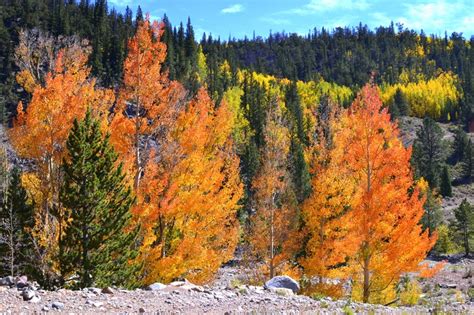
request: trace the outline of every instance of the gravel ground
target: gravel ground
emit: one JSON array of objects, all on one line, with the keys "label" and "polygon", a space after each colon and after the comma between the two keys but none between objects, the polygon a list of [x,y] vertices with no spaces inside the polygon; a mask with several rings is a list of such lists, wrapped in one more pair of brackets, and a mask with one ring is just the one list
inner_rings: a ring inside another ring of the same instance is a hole
[{"label": "gravel ground", "polygon": [[329,298],[315,300],[306,296],[294,295],[286,290],[269,291],[259,286],[237,285],[232,286],[233,280],[239,279],[241,269],[234,267],[224,267],[219,270],[216,280],[208,286],[198,286],[185,281],[175,282],[168,285],[158,285],[152,290],[141,289],[133,290],[88,288],[80,291],[74,291],[62,289],[57,291],[31,290],[32,299],[26,302],[23,296],[27,296],[28,287],[21,289],[16,287],[0,286],[0,314],[35,313],[55,313],[62,312],[72,314],[107,313],[122,314],[138,313],[209,314],[271,313],[284,314],[347,314],[351,312],[363,314],[422,314],[437,313],[462,314],[474,314],[474,302],[470,301],[465,292],[473,283],[472,275],[466,277],[468,269],[474,267],[473,260],[453,259],[437,276],[422,284],[428,291],[423,293],[420,305],[412,307],[390,307],[358,303],[345,300],[334,301]]}]

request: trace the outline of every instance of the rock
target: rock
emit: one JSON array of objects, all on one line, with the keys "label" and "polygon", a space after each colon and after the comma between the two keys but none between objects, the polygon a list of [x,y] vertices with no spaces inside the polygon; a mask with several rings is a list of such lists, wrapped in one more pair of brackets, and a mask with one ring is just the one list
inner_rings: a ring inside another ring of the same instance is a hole
[{"label": "rock", "polygon": [[11,286],[15,284],[14,282],[14,278],[11,276],[7,276],[3,278],[0,278],[0,286]]},{"label": "rock", "polygon": [[274,293],[281,296],[293,296],[294,294],[293,290],[286,288],[282,288],[270,287],[269,290]]},{"label": "rock", "polygon": [[57,310],[61,310],[65,308],[63,307],[65,307],[63,303],[56,301],[52,303],[52,308]]},{"label": "rock", "polygon": [[50,310],[48,306],[45,305],[42,309],[42,311],[46,312]]},{"label": "rock", "polygon": [[34,296],[33,297],[33,298],[28,301],[31,303],[37,303],[41,301],[41,297],[37,295],[36,295]]},{"label": "rock", "polygon": [[140,313],[145,313],[146,312],[144,308],[140,307],[138,311]]},{"label": "rock", "polygon": [[91,305],[98,308],[104,305],[104,303],[103,302],[88,300],[86,302],[87,305]]},{"label": "rock", "polygon": [[150,285],[148,285],[145,289],[145,290],[152,291],[157,291],[165,289],[167,286],[164,284],[157,282]]},{"label": "rock", "polygon": [[88,291],[93,293],[97,295],[99,295],[100,294],[102,290],[98,288],[92,287],[86,289],[88,290]]},{"label": "rock", "polygon": [[23,291],[22,292],[21,296],[22,296],[24,301],[28,301],[32,299],[36,295],[35,291],[27,289]]},{"label": "rock", "polygon": [[443,283],[438,285],[442,288],[453,289],[457,288],[457,284],[453,283],[449,283],[447,284]]},{"label": "rock", "polygon": [[16,284],[17,288],[21,289],[29,286],[27,277],[25,276],[19,276],[21,277],[17,277],[15,283],[16,281]]},{"label": "rock", "polygon": [[284,288],[292,290],[296,294],[300,289],[299,283],[290,277],[288,276],[278,276],[274,277],[265,283],[265,287],[266,289],[275,288]]},{"label": "rock", "polygon": [[114,290],[110,287],[104,287],[101,292],[105,294],[114,294]]}]

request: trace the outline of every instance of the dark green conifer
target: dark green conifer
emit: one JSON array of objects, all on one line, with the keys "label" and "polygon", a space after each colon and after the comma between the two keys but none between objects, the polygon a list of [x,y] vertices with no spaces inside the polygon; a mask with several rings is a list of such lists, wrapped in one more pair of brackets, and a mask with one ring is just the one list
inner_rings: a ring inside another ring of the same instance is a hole
[{"label": "dark green conifer", "polygon": [[455,239],[464,249],[466,257],[470,254],[470,244],[472,243],[474,235],[474,208],[465,198],[457,209],[454,210],[455,220],[452,224],[452,227],[455,233]]},{"label": "dark green conifer", "polygon": [[451,180],[448,168],[446,165],[443,168],[443,170],[441,176],[440,188],[440,192],[443,197],[452,197],[452,191]]},{"label": "dark green conifer", "polygon": [[135,200],[130,189],[125,182],[121,164],[117,165],[117,156],[109,142],[109,135],[102,136],[98,121],[93,119],[89,110],[82,122],[75,121],[67,141],[67,148],[69,152],[69,158],[63,162],[64,182],[61,192],[62,202],[66,209],[66,221],[70,224],[65,228],[64,236],[60,245],[62,249],[60,258],[62,277],[69,277],[75,274],[79,276],[78,287],[117,285],[131,285],[135,279],[134,274],[136,267],[130,264],[130,260],[136,255],[133,245],[138,230],[130,230],[130,209]]},{"label": "dark green conifer", "polygon": [[22,187],[19,169],[15,168],[8,175],[7,187],[2,196],[2,201],[0,217],[0,255],[2,258],[1,264],[2,274],[7,274],[13,276],[24,274],[34,274],[34,260],[32,250],[33,250],[30,232],[34,224],[34,219],[33,206],[29,203],[26,190]]}]

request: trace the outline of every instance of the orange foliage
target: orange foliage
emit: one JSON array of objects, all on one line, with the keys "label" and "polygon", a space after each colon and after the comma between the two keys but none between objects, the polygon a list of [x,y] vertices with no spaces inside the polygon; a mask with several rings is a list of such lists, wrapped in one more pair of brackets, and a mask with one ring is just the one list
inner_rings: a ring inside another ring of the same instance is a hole
[{"label": "orange foliage", "polygon": [[231,138],[232,128],[232,115],[224,102],[214,111],[214,104],[202,88],[197,95],[179,115],[174,126],[166,135],[154,138],[160,148],[152,153],[152,158],[146,167],[142,181],[137,212],[143,222],[144,242],[141,252],[141,258],[144,262],[145,284],[157,281],[170,281],[178,277],[184,277],[197,282],[203,282],[209,279],[221,264],[232,257],[238,238],[238,223],[236,219],[236,213],[242,193],[242,187],[239,176],[239,160],[234,152]]},{"label": "orange foliage", "polygon": [[54,70],[46,75],[45,86],[37,85],[33,92],[32,98],[25,111],[21,102],[18,106],[16,119],[10,133],[12,144],[20,157],[29,159],[35,166],[35,173],[28,176],[30,182],[36,184],[28,186],[30,196],[36,196],[36,207],[37,207],[34,232],[38,244],[37,248],[43,248],[47,255],[53,255],[58,246],[57,241],[61,233],[61,206],[59,200],[59,189],[61,182],[61,169],[60,164],[67,154],[65,143],[75,118],[82,119],[89,106],[97,118],[101,118],[105,127],[107,113],[113,102],[113,93],[109,90],[100,90],[95,87],[95,81],[89,79],[90,69],[86,67],[87,55],[80,55],[73,63],[65,63],[61,50],[56,59]]},{"label": "orange foliage", "polygon": [[419,197],[419,191],[414,182],[410,164],[411,149],[405,149],[400,141],[396,124],[391,122],[386,109],[382,109],[382,104],[376,86],[366,85],[362,90],[348,111],[342,115],[337,133],[334,138],[334,148],[339,158],[333,161],[340,171],[348,173],[355,183],[355,192],[351,205],[351,210],[347,213],[348,219],[351,223],[350,232],[347,236],[357,253],[349,261],[350,273],[356,286],[360,285],[363,289],[361,299],[366,302],[370,301],[371,294],[381,292],[396,282],[402,273],[419,270],[419,264],[425,257],[436,241],[436,235],[430,238],[427,231],[423,232],[419,223],[423,213],[423,199]]},{"label": "orange foliage", "polygon": [[169,116],[176,112],[169,107],[176,105],[184,97],[184,90],[180,84],[169,80],[167,74],[162,74],[162,65],[166,57],[166,46],[160,39],[163,32],[163,25],[156,22],[150,23],[148,15],[145,20],[141,22],[134,37],[128,43],[128,54],[124,64],[124,75],[123,86],[119,94],[119,99],[111,125],[112,134],[111,141],[123,160],[127,171],[133,180],[135,190],[138,190],[141,176],[146,165],[147,156],[145,147],[148,139],[169,121]]},{"label": "orange foliage", "polygon": [[268,113],[264,135],[266,144],[261,154],[262,158],[261,165],[257,174],[252,183],[252,188],[255,192],[254,197],[256,212],[251,218],[251,229],[249,240],[255,256],[265,263],[264,273],[271,278],[275,275],[280,274],[288,268],[288,263],[294,251],[297,223],[294,208],[291,204],[290,185],[290,175],[288,171],[289,131],[283,124],[282,117],[276,101]]},{"label": "orange foliage", "polygon": [[448,261],[441,261],[441,262],[434,265],[435,266],[430,266],[430,264],[428,263],[421,263],[420,268],[418,276],[422,278],[431,278],[435,275],[441,270],[443,269],[447,262]]}]

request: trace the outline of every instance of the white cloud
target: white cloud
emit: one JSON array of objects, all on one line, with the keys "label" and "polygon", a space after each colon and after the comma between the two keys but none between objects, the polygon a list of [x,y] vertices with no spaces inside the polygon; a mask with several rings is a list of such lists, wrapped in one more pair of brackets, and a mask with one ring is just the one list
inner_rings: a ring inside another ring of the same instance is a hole
[{"label": "white cloud", "polygon": [[471,27],[474,20],[474,14],[472,14],[472,4],[471,0],[460,0],[454,1],[438,0],[430,3],[408,3],[404,5],[406,10],[405,14],[398,18],[397,21],[403,23],[406,27],[418,30],[423,29],[432,32],[444,32],[444,30],[451,31],[458,31],[467,30]]},{"label": "white cloud", "polygon": [[226,14],[231,14],[238,13],[244,11],[244,9],[243,5],[239,4],[235,4],[221,10],[221,13]]},{"label": "white cloud", "polygon": [[364,11],[368,9],[371,5],[365,0],[310,0],[308,3],[301,7],[285,11],[280,13],[288,14],[309,15],[325,12],[340,10],[353,11],[355,10],[360,11]]}]

